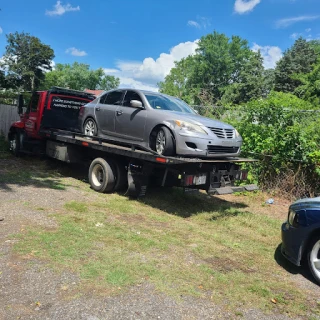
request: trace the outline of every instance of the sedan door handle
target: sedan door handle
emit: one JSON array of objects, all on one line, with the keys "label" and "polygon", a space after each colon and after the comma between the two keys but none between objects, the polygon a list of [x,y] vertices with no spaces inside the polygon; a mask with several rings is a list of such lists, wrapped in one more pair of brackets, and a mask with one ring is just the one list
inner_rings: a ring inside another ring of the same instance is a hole
[{"label": "sedan door handle", "polygon": [[117,116],[119,116],[123,114],[123,111],[118,111],[116,112]]},{"label": "sedan door handle", "polygon": [[100,107],[98,107],[97,106],[96,111],[100,111]]}]

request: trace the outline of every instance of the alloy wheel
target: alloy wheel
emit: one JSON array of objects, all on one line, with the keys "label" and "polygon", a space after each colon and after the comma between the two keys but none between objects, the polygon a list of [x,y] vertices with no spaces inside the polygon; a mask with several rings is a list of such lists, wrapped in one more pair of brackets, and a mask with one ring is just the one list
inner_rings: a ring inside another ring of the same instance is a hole
[{"label": "alloy wheel", "polygon": [[156,149],[157,153],[162,155],[165,149],[166,143],[166,139],[165,134],[163,130],[159,130],[158,134],[157,132],[156,143]]}]

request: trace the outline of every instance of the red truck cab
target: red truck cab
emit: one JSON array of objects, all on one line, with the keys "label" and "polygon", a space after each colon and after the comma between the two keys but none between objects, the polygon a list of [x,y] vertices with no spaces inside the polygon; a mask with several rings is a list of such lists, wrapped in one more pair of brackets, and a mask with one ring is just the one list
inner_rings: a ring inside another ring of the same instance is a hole
[{"label": "red truck cab", "polygon": [[78,119],[80,108],[87,103],[95,99],[95,96],[89,93],[56,87],[54,87],[49,90],[32,92],[32,94],[28,93],[19,96],[18,109],[20,116],[20,121],[13,123],[10,129],[8,137],[10,142],[10,148],[15,153],[27,148],[30,143],[34,145],[36,140],[40,141],[44,138],[40,133],[41,129],[62,129],[70,131],[81,132],[81,128],[78,127]]}]

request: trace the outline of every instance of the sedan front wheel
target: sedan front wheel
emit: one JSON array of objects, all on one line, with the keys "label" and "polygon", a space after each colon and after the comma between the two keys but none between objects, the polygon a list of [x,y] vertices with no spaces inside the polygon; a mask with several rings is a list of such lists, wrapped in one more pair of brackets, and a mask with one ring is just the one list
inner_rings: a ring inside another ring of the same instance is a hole
[{"label": "sedan front wheel", "polygon": [[307,257],[308,261],[308,265],[311,272],[316,281],[320,284],[320,237],[318,236],[312,240],[308,249],[308,253]]},{"label": "sedan front wheel", "polygon": [[167,127],[161,126],[156,133],[155,147],[155,151],[160,155],[165,156],[174,156],[175,154],[175,148],[174,139],[172,133]]}]

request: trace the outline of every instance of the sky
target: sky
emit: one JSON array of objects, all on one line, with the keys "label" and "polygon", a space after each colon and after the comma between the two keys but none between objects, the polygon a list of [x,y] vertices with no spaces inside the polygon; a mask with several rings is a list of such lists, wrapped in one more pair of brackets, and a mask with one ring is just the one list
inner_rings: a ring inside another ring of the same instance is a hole
[{"label": "sky", "polygon": [[53,64],[77,62],[89,64],[92,69],[103,68],[106,74],[119,77],[122,86],[156,91],[158,82],[163,80],[177,61],[195,52],[198,40],[203,36],[214,31],[224,33],[228,36],[237,35],[248,40],[249,45],[253,51],[260,50],[264,58],[264,68],[273,68],[276,63],[300,35],[307,39],[320,39],[320,0],[90,0],[70,0],[66,1],[46,0],[13,0],[0,2],[0,57],[5,53],[6,34],[17,32],[26,32],[39,38],[42,42],[51,46],[55,53]]}]

